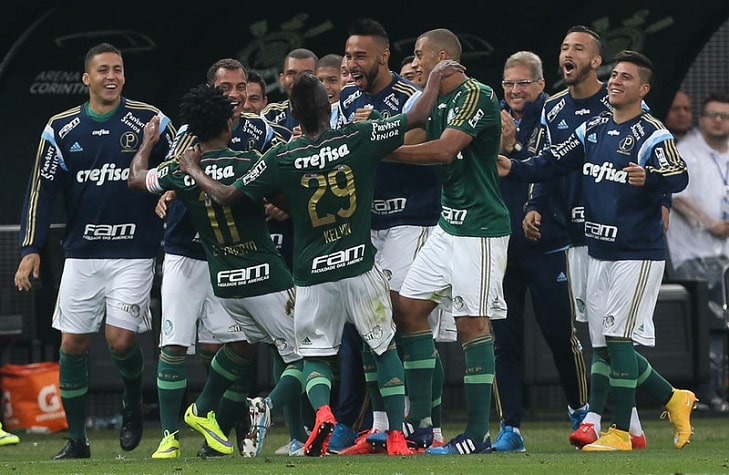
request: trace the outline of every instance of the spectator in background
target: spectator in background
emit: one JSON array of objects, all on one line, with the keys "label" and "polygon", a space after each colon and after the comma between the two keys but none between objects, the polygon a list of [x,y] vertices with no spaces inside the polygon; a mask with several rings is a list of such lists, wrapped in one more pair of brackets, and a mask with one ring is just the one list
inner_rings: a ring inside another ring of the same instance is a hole
[{"label": "spectator in background", "polygon": [[351,74],[347,65],[347,61],[346,57],[342,57],[341,70],[342,84],[345,85],[349,83],[353,82],[353,80]]},{"label": "spectator in background", "polygon": [[[729,262],[729,95],[712,93],[704,99],[697,133],[689,134],[677,147],[686,162],[691,177],[685,190],[673,196],[674,218],[667,234],[669,250],[677,278],[707,280],[709,293],[710,329],[725,329],[722,282],[724,269]],[[705,401],[712,410],[723,412],[729,411],[729,405],[726,400],[726,355],[723,332],[711,331],[709,348],[710,360],[710,380],[698,389],[700,400]]]},{"label": "spectator in background", "polygon": [[694,126],[693,123],[692,104],[688,95],[683,90],[678,90],[675,95],[669,110],[666,116],[664,124],[668,130],[672,133],[676,142],[677,143],[691,132]]}]

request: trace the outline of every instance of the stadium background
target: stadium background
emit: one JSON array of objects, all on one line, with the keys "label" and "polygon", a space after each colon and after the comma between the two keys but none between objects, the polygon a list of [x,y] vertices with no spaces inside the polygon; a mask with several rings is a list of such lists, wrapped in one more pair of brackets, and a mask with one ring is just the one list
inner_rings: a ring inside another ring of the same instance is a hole
[{"label": "stadium background", "polygon": [[[322,55],[342,52],[349,22],[362,15],[380,20],[391,36],[391,69],[398,69],[400,60],[410,53],[417,35],[431,28],[446,27],[458,34],[463,46],[462,62],[468,67],[467,74],[495,87],[498,94],[504,60],[516,50],[532,50],[543,58],[548,94],[563,89],[556,66],[559,46],[566,29],[575,24],[586,24],[602,34],[606,59],[601,76],[606,77],[611,68],[609,59],[620,49],[633,49],[646,53],[656,64],[656,82],[646,100],[658,118],[664,117],[676,89],[683,87],[694,101],[694,116],[703,96],[711,90],[729,91],[729,4],[726,0],[577,2],[573,1],[524,1],[501,4],[482,0],[447,3],[370,1],[326,4],[309,9],[303,4],[251,2],[143,2],[136,0],[113,3],[82,1],[49,2],[6,0],[0,8],[5,19],[0,36],[0,204],[0,360],[19,363],[57,358],[58,335],[49,324],[62,264],[60,245],[62,228],[57,226],[45,251],[42,279],[32,292],[20,294],[13,287],[13,275],[18,262],[17,229],[24,192],[41,131],[49,116],[83,102],[88,95],[80,80],[84,52],[92,45],[107,40],[123,50],[126,68],[125,96],[156,104],[176,121],[178,100],[190,87],[203,81],[208,65],[222,57],[234,57],[263,74],[269,84],[269,102],[283,98],[276,79],[285,52],[302,46]],[[659,344],[651,358],[657,368],[676,381],[693,384],[706,377],[708,364],[701,348],[709,330],[701,303],[704,290],[701,284],[685,283],[664,288],[658,309]],[[527,405],[536,408],[564,407],[555,372],[540,335],[527,329]],[[119,402],[117,397],[105,397],[120,390],[101,338],[96,339],[92,371],[92,412],[106,413]],[[444,404],[459,407],[462,363],[459,345],[441,345],[449,370]],[[154,336],[145,336],[145,382],[153,399],[156,358]],[[266,389],[272,382],[265,371],[259,373],[258,387]],[[191,384],[201,383],[205,376],[191,367]],[[267,350],[263,350],[260,368],[269,363]],[[56,222],[64,221],[60,210]]]}]

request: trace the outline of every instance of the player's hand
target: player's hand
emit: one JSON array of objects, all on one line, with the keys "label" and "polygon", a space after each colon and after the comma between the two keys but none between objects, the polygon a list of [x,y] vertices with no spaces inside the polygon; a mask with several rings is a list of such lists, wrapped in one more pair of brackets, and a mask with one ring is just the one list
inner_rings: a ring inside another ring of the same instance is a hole
[{"label": "player's hand", "polygon": [[644,168],[633,162],[629,162],[628,166],[622,169],[627,173],[628,177],[628,184],[635,186],[643,186],[646,181],[646,174]]},{"label": "player's hand", "polygon": [[191,171],[200,170],[200,161],[202,153],[200,148],[197,144],[190,147],[183,152],[178,158],[179,165],[181,170],[186,173],[190,174]]},{"label": "player's hand", "polygon": [[501,110],[501,122],[502,126],[501,131],[501,142],[503,151],[512,150],[516,143],[516,124],[515,119],[511,116],[509,112],[505,110]]},{"label": "player's hand", "polygon": [[154,115],[150,120],[144,127],[143,132],[143,141],[148,143],[154,145],[158,142],[160,137],[159,133],[159,129],[160,119],[159,115]]},{"label": "player's hand", "polygon": [[296,125],[292,130],[292,134],[289,140],[290,141],[295,139],[301,136],[302,134],[302,130],[300,125]]},{"label": "player's hand", "polygon": [[435,76],[436,80],[441,80],[450,76],[457,73],[462,73],[466,70],[465,66],[454,60],[446,59],[439,62],[430,73],[429,79]]},{"label": "player's hand", "polygon": [[357,108],[354,115],[353,122],[368,120],[372,112],[373,108],[371,107],[365,107],[361,108]]},{"label": "player's hand", "polygon": [[169,203],[175,200],[176,194],[174,190],[169,190],[161,195],[155,207],[155,212],[159,218],[164,219],[166,215]]},{"label": "player's hand", "polygon": [[19,291],[29,290],[32,288],[32,284],[30,280],[30,274],[37,280],[40,276],[40,255],[37,253],[31,253],[26,255],[22,258],[15,275],[14,282]]},{"label": "player's hand", "polygon": [[503,177],[508,176],[511,170],[512,164],[511,160],[507,157],[503,155],[498,155],[497,162],[497,169],[499,177]]},{"label": "player's hand", "polygon": [[265,202],[264,207],[266,217],[266,221],[269,221],[273,219],[277,221],[283,221],[291,217],[285,212],[271,203],[269,202]]},{"label": "player's hand", "polygon": [[725,239],[729,238],[729,220],[717,220],[707,227],[707,230],[713,235],[720,238]]},{"label": "player's hand", "polygon": [[529,210],[526,214],[523,220],[522,225],[524,234],[527,239],[531,241],[536,241],[541,238],[541,234],[539,230],[541,223],[541,214],[534,210]]}]

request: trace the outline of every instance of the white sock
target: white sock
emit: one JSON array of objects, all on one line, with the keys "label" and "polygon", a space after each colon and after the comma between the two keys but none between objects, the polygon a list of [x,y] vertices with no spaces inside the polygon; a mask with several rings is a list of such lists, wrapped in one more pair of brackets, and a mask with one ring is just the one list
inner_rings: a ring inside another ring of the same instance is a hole
[{"label": "white sock", "polygon": [[404,411],[404,417],[406,420],[409,413],[410,405],[410,401],[408,396],[406,394],[404,397],[405,402]]},{"label": "white sock", "polygon": [[599,414],[592,412],[588,412],[582,422],[583,423],[593,424],[594,429],[597,436],[599,436],[601,428],[601,417]]},{"label": "white sock", "polygon": [[588,409],[589,406],[586,404],[576,409],[574,409],[570,406],[568,404],[568,411],[570,415],[574,413],[575,411],[584,410]]},{"label": "white sock", "polygon": [[631,413],[629,432],[634,435],[639,436],[643,434],[643,431],[636,407],[633,407]]},{"label": "white sock", "polygon": [[442,428],[440,427],[433,427],[433,436],[434,440],[443,441],[444,441],[444,438],[442,432]]},{"label": "white sock", "polygon": [[383,432],[389,430],[389,422],[386,411],[373,411],[373,422],[372,431],[378,430]]}]

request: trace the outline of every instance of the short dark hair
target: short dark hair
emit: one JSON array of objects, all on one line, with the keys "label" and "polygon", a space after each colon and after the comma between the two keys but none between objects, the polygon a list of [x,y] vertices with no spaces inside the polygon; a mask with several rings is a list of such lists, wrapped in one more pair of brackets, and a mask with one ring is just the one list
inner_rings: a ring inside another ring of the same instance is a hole
[{"label": "short dark hair", "polygon": [[717,102],[727,104],[729,104],[729,94],[725,93],[719,92],[714,91],[709,93],[703,100],[701,106],[702,114],[705,109],[706,105],[710,102]]},{"label": "short dark hair", "polygon": [[98,55],[106,53],[112,53],[116,54],[123,59],[121,51],[116,47],[109,43],[103,42],[92,47],[88,50],[85,56],[84,61],[84,72],[88,72],[89,63],[91,62],[92,58]]},{"label": "short dark hair", "polygon": [[584,25],[575,25],[568,29],[565,36],[571,33],[585,33],[592,37],[596,43],[598,47],[598,53],[602,56],[603,49],[601,37],[596,31],[589,27]]},{"label": "short dark hair", "polygon": [[218,70],[222,68],[228,70],[233,70],[242,69],[247,77],[247,71],[243,64],[239,61],[235,59],[231,58],[224,58],[217,61],[211,65],[207,72],[206,78],[208,85],[213,85],[215,82],[215,78]]},{"label": "short dark hair", "polygon": [[208,141],[218,136],[227,126],[228,121],[232,118],[233,109],[230,100],[220,87],[212,87],[207,84],[201,84],[192,88],[184,95],[180,104],[179,113],[180,120],[188,125],[189,133],[196,136],[202,142]]},{"label": "short dark hair", "polygon": [[325,87],[321,82],[314,74],[307,72],[303,72],[297,76],[292,87],[290,98],[290,102],[292,113],[299,120],[304,130],[317,130],[322,115],[328,117],[331,111],[331,108]]},{"label": "short dark hair", "polygon": [[462,51],[462,47],[457,35],[451,31],[445,28],[437,28],[421,34],[416,41],[426,37],[431,46],[435,51],[442,50],[448,54],[448,59],[460,61]]},{"label": "short dark hair", "polygon": [[625,62],[635,64],[639,69],[640,78],[644,83],[651,84],[653,73],[653,63],[648,57],[643,54],[636,51],[628,50],[622,50],[615,55],[614,59],[614,63]]},{"label": "short dark hair", "polygon": [[318,64],[319,59],[317,55],[312,51],[308,49],[304,48],[299,48],[292,50],[284,57],[283,64],[283,68],[285,69],[288,58],[299,59],[312,59]]},{"label": "short dark hair", "polygon": [[414,61],[415,57],[414,55],[408,55],[401,61],[400,66],[401,70],[405,65],[412,63]]},{"label": "short dark hair", "polygon": [[327,67],[333,67],[337,69],[341,69],[342,56],[337,54],[331,53],[333,54],[328,54],[319,59],[318,68]]},{"label": "short dark hair", "polygon": [[258,83],[261,88],[261,90],[264,96],[266,95],[266,91],[267,85],[265,80],[263,76],[258,72],[254,70],[250,70],[247,77],[248,83]]},{"label": "short dark hair", "polygon": [[373,36],[383,39],[387,47],[389,47],[389,37],[383,25],[376,20],[369,18],[358,18],[350,26],[348,32],[349,36],[357,35],[360,36]]}]

